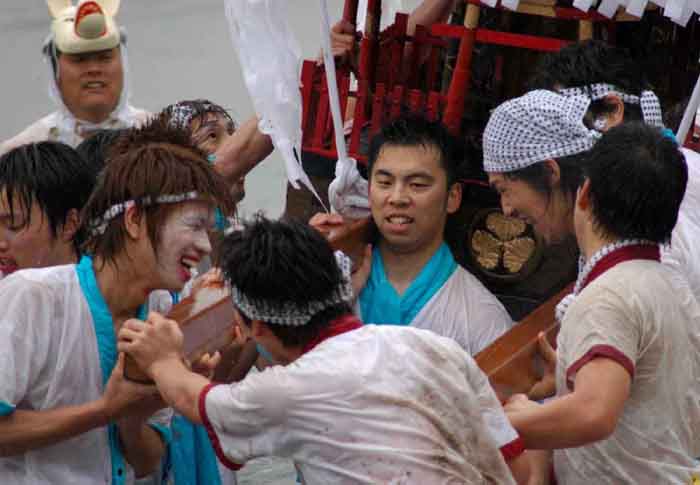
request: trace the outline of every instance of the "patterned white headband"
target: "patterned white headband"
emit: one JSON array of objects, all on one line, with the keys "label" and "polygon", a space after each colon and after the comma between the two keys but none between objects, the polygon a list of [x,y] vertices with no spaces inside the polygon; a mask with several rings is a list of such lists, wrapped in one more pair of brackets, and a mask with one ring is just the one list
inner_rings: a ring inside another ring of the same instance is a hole
[{"label": "patterned white headband", "polygon": [[641,96],[632,95],[624,92],[614,85],[605,83],[599,83],[586,86],[562,89],[558,91],[561,95],[568,96],[586,96],[593,101],[601,99],[611,94],[618,96],[624,102],[640,106],[645,123],[653,126],[664,127],[661,108],[659,100],[655,93],[650,90],[646,90],[642,91]]},{"label": "patterned white headband", "polygon": [[324,300],[313,301],[302,304],[292,301],[288,301],[281,303],[273,303],[263,300],[250,298],[233,285],[231,293],[233,304],[247,317],[252,320],[257,320],[269,323],[291,326],[302,326],[308,323],[317,313],[342,302],[352,302],[353,292],[351,280],[351,259],[339,251],[335,251],[335,257],[342,274],[342,281],[330,297]]},{"label": "patterned white headband", "polygon": [[520,97],[507,101],[496,108],[491,115],[483,135],[483,153],[484,171],[489,172],[512,172],[543,161],[572,155],[588,151],[602,135],[598,132],[590,129],[584,124],[583,120],[592,100],[585,96],[565,96],[555,92],[546,90],[534,90]]},{"label": "patterned white headband", "polygon": [[233,130],[234,124],[233,120],[224,108],[207,100],[182,101],[164,108],[164,112],[168,114],[169,122],[173,127],[181,129],[189,129],[193,118],[208,113],[214,113],[222,115]]},{"label": "patterned white headband", "polygon": [[[103,234],[111,220],[123,213],[137,203],[134,199],[118,203],[113,205],[103,213],[101,217],[95,219],[89,223],[89,231],[93,234]],[[172,203],[176,203],[198,199],[200,195],[195,191],[180,194],[162,195],[153,199],[147,196],[139,200],[142,207],[159,204]]]}]

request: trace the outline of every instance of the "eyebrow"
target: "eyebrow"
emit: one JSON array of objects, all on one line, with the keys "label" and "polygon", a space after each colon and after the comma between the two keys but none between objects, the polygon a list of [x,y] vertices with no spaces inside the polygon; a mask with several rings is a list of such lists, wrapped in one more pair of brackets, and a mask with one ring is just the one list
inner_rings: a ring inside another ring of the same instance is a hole
[{"label": "eyebrow", "polygon": [[381,175],[394,178],[412,179],[419,178],[424,178],[430,180],[436,179],[430,174],[426,172],[418,171],[420,172],[412,172],[405,175],[398,176],[395,174],[384,169],[376,169],[375,176]]}]

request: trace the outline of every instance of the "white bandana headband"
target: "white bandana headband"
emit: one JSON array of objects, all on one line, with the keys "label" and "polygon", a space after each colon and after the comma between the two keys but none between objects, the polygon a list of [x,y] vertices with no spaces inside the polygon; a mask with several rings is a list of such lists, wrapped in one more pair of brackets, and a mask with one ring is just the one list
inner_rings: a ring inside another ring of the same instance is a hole
[{"label": "white bandana headband", "polygon": [[[91,221],[88,226],[91,234],[103,234],[111,220],[123,213],[137,203],[134,199],[118,203],[113,205],[104,212],[102,216]],[[181,194],[161,195],[152,200],[149,196],[140,199],[140,206],[146,207],[158,204],[175,203],[199,199],[199,195],[196,191],[193,191]]]},{"label": "white bandana headband", "polygon": [[659,100],[655,93],[650,90],[646,90],[642,91],[641,96],[632,95],[624,92],[617,87],[611,84],[601,83],[580,87],[568,88],[557,91],[564,96],[585,96],[593,101],[602,99],[608,95],[612,94],[618,96],[624,102],[640,106],[642,113],[644,122],[649,125],[656,126],[662,128],[664,127],[661,108]]},{"label": "white bandana headband", "polygon": [[583,120],[592,100],[586,96],[566,96],[549,90],[534,90],[520,97],[507,101],[496,108],[491,115],[483,135],[483,146],[484,168],[485,172],[512,172],[543,161],[572,155],[588,151],[603,134],[585,126]]},{"label": "white bandana headband", "polygon": [[233,120],[229,114],[223,107],[204,99],[200,99],[189,101],[182,101],[166,107],[163,111],[167,113],[171,125],[180,129],[189,129],[192,121],[196,116],[200,116],[207,113],[213,113],[222,115],[233,130],[234,124]]},{"label": "white bandana headband", "polygon": [[252,320],[257,320],[269,323],[291,326],[304,326],[318,313],[330,307],[343,302],[350,302],[353,297],[353,292],[351,280],[351,268],[352,264],[350,258],[341,252],[335,251],[335,258],[342,275],[342,281],[330,297],[325,300],[313,301],[303,304],[292,301],[288,301],[281,303],[273,303],[263,300],[249,298],[236,287],[232,287],[231,295],[233,303],[245,316]]}]

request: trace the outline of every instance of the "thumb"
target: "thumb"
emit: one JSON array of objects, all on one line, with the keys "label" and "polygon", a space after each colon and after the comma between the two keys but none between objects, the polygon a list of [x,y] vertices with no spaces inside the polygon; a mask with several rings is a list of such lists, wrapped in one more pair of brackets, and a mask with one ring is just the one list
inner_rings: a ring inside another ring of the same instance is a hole
[{"label": "thumb", "polygon": [[538,335],[538,345],[539,351],[545,361],[549,365],[555,365],[557,360],[557,356],[556,352],[551,345],[549,341],[545,332],[540,332]]},{"label": "thumb", "polygon": [[124,373],[123,372],[125,364],[125,353],[123,352],[119,352],[118,354],[117,361],[115,365],[113,373],[114,372]]}]

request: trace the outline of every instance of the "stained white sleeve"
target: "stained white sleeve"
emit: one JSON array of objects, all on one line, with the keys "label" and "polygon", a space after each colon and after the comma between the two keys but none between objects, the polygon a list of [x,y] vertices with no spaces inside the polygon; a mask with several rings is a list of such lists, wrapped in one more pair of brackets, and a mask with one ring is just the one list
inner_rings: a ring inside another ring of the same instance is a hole
[{"label": "stained white sleeve", "polygon": [[200,396],[199,408],[201,416],[219,460],[231,469],[237,469],[250,459],[260,456],[279,456],[278,447],[281,443],[283,431],[280,425],[285,421],[288,409],[284,373],[275,368],[268,368],[264,372],[251,374],[239,383],[228,385],[213,385],[205,389]]},{"label": "stained white sleeve", "polygon": [[508,419],[495,393],[490,384],[486,375],[480,370],[475,362],[470,358],[468,364],[468,379],[477,396],[483,419],[490,434],[506,460],[512,459],[520,455],[524,450],[524,446],[522,440]]}]

